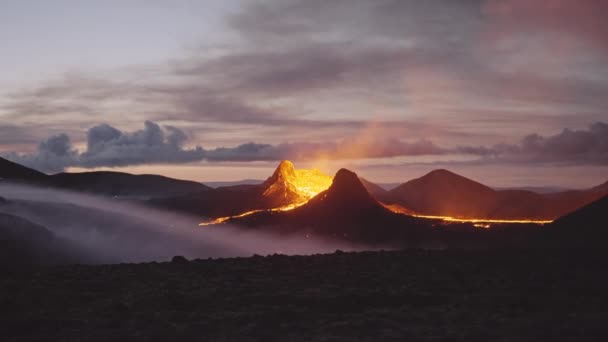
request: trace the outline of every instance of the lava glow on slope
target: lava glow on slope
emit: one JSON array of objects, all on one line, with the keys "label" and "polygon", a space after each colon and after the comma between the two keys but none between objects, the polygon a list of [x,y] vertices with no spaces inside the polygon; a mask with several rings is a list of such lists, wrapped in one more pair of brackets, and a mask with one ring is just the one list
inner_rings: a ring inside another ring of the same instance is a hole
[{"label": "lava glow on slope", "polygon": [[295,169],[293,165],[290,161],[282,161],[271,179],[273,182],[264,190],[263,197],[280,196],[284,196],[292,199],[292,203],[275,208],[254,210],[231,216],[217,218],[209,222],[201,223],[198,226],[205,226],[219,224],[235,218],[240,218],[264,211],[275,212],[292,210],[307,203],[311,199],[331,186],[334,177],[327,175],[316,169]]},{"label": "lava glow on slope", "polygon": [[[281,172],[281,177],[264,192],[264,196],[271,196],[276,187],[280,187],[284,189],[289,189],[292,193],[297,194],[298,199],[292,204],[296,204],[300,202],[303,204],[320,193],[326,190],[332,185],[333,177],[327,175],[316,169],[294,169],[292,162],[282,162],[279,168],[279,172]],[[286,170],[283,169],[285,163],[289,163]]]}]

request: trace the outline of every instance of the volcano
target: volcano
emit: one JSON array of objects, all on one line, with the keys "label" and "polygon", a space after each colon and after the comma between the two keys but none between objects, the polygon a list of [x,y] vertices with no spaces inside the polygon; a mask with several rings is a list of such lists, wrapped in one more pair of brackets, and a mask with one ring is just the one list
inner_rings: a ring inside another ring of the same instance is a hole
[{"label": "volcano", "polygon": [[302,204],[326,189],[332,184],[332,178],[315,169],[309,170],[296,170],[292,162],[286,160],[281,162],[271,177],[266,180],[262,185],[263,191],[262,195],[266,200],[270,208],[278,208],[286,206]]}]

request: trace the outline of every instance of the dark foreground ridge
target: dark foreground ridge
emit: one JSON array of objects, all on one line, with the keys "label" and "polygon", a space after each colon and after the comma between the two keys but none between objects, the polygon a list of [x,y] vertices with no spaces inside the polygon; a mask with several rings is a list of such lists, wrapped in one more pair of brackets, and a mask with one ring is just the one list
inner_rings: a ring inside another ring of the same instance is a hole
[{"label": "dark foreground ridge", "polygon": [[4,341],[33,340],[96,341],[124,340],[269,341],[548,341],[605,341],[608,336],[608,291],[607,259],[605,252],[577,251],[411,251],[344,253],[310,256],[279,256],[189,261],[179,257],[168,263],[127,264],[106,266],[71,266],[7,273],[0,277],[0,333]]}]

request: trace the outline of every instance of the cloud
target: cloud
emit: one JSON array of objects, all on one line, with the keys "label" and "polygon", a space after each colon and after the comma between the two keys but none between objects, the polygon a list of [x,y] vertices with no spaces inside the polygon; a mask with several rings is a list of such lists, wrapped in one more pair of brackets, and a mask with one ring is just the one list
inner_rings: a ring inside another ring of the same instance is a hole
[{"label": "cloud", "polygon": [[51,137],[39,144],[36,153],[26,154],[9,153],[6,157],[10,160],[44,172],[51,172],[62,171],[65,167],[73,165],[79,157],[77,151],[72,148],[70,138],[65,134],[60,134]]},{"label": "cloud", "polygon": [[486,161],[496,161],[516,163],[544,163],[598,165],[608,165],[608,123],[598,122],[589,126],[588,130],[578,130],[564,129],[561,133],[545,137],[538,134],[532,134],[523,138],[520,144],[515,145],[501,144],[490,147],[462,147],[458,149],[459,152],[481,156]]},{"label": "cloud", "polygon": [[469,162],[480,164],[501,162],[505,163],[548,164],[569,165],[573,164],[588,165],[608,165],[608,124],[601,122],[594,123],[586,130],[575,130],[565,129],[559,134],[548,136],[533,134],[524,137],[519,144],[497,144],[490,146],[470,146],[442,147],[429,140],[404,141],[400,139],[384,138],[365,134],[343,139],[339,141],[318,143],[306,142],[271,144],[263,144],[252,142],[241,144],[234,147],[220,147],[207,150],[200,146],[185,148],[188,137],[181,129],[171,126],[160,127],[157,123],[146,121],[144,129],[126,133],[104,123],[88,130],[86,151],[81,152],[75,150],[66,134],[55,135],[39,144],[36,153],[28,154],[9,153],[4,156],[11,160],[47,172],[58,172],[70,167],[96,168],[151,164],[175,164],[205,161],[210,162],[240,162],[292,160],[299,161],[326,159],[332,160],[371,159],[420,156],[444,156],[467,155],[480,158]]},{"label": "cloud", "polygon": [[103,167],[111,167],[148,164],[184,163],[202,160],[204,151],[199,147],[191,149],[183,148],[183,144],[187,139],[186,134],[178,128],[170,126],[162,128],[155,123],[146,120],[144,129],[130,133],[121,131],[107,124],[95,126],[88,130],[87,137],[87,150],[81,153],[73,148],[69,137],[65,134],[56,135],[40,143],[36,152],[31,154],[9,153],[6,157],[11,160],[42,171],[51,173],[62,171],[68,167],[82,167],[86,168]]},{"label": "cloud", "polygon": [[504,36],[517,32],[528,34],[532,32],[553,32],[568,36],[573,36],[580,40],[597,47],[608,49],[606,38],[608,34],[608,24],[605,18],[605,14],[608,10],[608,2],[601,0],[538,0],[534,1],[520,0],[488,0],[483,5],[483,12],[494,19],[496,33]]}]

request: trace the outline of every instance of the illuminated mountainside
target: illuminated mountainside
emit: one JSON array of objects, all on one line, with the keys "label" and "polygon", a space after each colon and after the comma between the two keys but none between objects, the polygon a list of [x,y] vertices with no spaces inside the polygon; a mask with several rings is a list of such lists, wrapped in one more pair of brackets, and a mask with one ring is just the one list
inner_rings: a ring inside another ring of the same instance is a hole
[{"label": "illuminated mountainside", "polygon": [[269,207],[276,208],[287,206],[293,206],[305,203],[312,198],[329,187],[332,182],[332,177],[324,174],[317,169],[308,170],[302,169],[296,170],[293,163],[289,161],[282,161],[277,168],[272,176],[263,183],[263,191],[262,196],[269,201]]},{"label": "illuminated mountainside", "polygon": [[435,170],[420,178],[409,181],[390,191],[395,202],[419,214],[470,217],[480,217],[489,211],[496,204],[496,191],[486,186],[463,177],[446,170]]},{"label": "illuminated mountainside", "polygon": [[608,193],[608,187],[603,185],[587,190],[542,194],[524,190],[502,190],[498,191],[479,183],[446,170],[435,170],[424,176],[405,183],[389,192],[387,204],[398,204],[420,215],[437,216],[447,216],[468,219],[521,220],[550,221],[596,200]]}]

